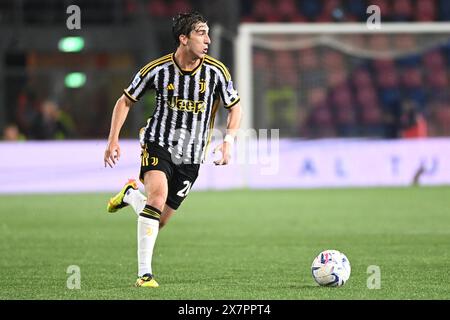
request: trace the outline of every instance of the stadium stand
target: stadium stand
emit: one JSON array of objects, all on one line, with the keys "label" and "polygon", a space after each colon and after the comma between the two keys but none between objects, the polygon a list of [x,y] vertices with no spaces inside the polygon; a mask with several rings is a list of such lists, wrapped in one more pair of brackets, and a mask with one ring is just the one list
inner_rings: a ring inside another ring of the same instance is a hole
[{"label": "stadium stand", "polygon": [[[445,135],[449,133],[449,116],[450,97],[448,93],[450,62],[450,43],[443,43],[440,47],[430,50],[393,59],[355,59],[339,51],[321,46],[294,50],[254,50],[254,66],[256,87],[265,91],[264,96],[256,97],[257,104],[268,97],[289,100],[289,114],[293,115],[295,130],[289,134],[305,137],[347,137],[368,136],[394,138],[400,136],[406,122],[402,118],[417,119],[426,124],[429,135]],[[446,0],[345,0],[244,0],[238,1],[240,22],[365,22],[367,18],[366,7],[374,4],[380,7],[383,22],[441,22],[450,21],[450,1]],[[66,16],[61,14],[68,4],[76,4],[83,7],[83,23],[101,25],[123,25],[129,23],[137,14],[143,14],[152,19],[171,17],[177,12],[197,9],[201,1],[185,0],[101,0],[95,1],[79,0],[73,1],[41,0],[39,5],[34,0],[2,0],[0,4],[0,24],[11,24],[37,26],[49,26],[63,23]],[[359,35],[352,35],[352,43],[356,46],[380,50],[392,48],[407,50],[416,46],[417,38],[409,35],[398,36],[394,43],[388,36],[381,34],[366,38]],[[30,107],[35,101],[29,97],[24,98],[23,90],[17,90],[20,94],[13,98],[8,97],[8,105],[15,105],[17,112],[6,112],[10,116],[7,121],[19,124],[21,130],[28,131],[23,113],[27,106],[36,113],[39,107]],[[96,133],[83,132],[83,137],[95,137]],[[267,115],[256,115],[264,124]],[[294,99],[298,110],[292,110],[291,103]],[[415,116],[404,116],[411,113],[412,107]],[[294,88],[293,92],[288,93],[287,88]],[[236,26],[227,26],[230,30]]]}]

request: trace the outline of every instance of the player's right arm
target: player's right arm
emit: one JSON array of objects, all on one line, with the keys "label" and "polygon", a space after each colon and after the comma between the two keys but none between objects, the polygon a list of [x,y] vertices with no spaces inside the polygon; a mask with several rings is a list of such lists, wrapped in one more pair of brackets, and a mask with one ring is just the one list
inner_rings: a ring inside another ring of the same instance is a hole
[{"label": "player's right arm", "polygon": [[112,116],[111,125],[110,131],[108,139],[108,143],[104,155],[104,162],[105,168],[108,164],[112,168],[120,158],[119,134],[128,114],[129,110],[133,103],[124,93],[117,101],[114,108]]},{"label": "player's right arm", "polygon": [[146,65],[137,72],[128,87],[124,91],[123,95],[117,101],[113,111],[110,131],[108,139],[108,144],[104,156],[104,161],[105,167],[108,165],[112,168],[120,158],[119,135],[128,113],[131,106],[141,98],[147,89],[154,89],[154,81],[158,66],[171,61],[171,53],[165,56],[151,62]]}]

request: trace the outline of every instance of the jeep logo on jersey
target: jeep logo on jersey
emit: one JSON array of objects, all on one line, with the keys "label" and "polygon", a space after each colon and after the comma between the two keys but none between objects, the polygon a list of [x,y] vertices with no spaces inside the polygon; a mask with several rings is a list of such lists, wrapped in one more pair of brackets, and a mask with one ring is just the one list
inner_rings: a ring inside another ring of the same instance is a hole
[{"label": "jeep logo on jersey", "polygon": [[206,105],[204,101],[194,101],[185,99],[181,99],[177,97],[172,97],[168,102],[168,106],[172,109],[181,111],[192,112],[196,114],[200,112],[205,112],[206,108]]}]

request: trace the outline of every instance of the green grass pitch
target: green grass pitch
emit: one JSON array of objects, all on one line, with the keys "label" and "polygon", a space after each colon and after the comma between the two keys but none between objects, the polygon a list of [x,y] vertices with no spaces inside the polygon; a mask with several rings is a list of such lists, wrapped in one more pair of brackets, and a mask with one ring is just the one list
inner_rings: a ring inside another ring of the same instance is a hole
[{"label": "green grass pitch", "polygon": [[[156,289],[133,288],[137,271],[136,250],[136,217],[131,208],[125,208],[114,214],[106,214],[105,206],[110,194],[101,194],[0,196],[0,299],[275,299],[450,299],[450,187],[422,187],[418,188],[388,188],[362,189],[231,191],[192,192],[179,211],[160,233],[155,250],[153,268],[160,286]],[[335,249],[343,251],[351,261],[352,273],[349,281],[344,287],[336,288],[318,287],[312,278],[310,268],[313,258],[323,249]],[[69,275],[66,269],[71,265],[79,266],[81,273],[81,290],[69,290],[66,285]],[[367,289],[367,268],[371,265],[380,266],[381,289]]]}]

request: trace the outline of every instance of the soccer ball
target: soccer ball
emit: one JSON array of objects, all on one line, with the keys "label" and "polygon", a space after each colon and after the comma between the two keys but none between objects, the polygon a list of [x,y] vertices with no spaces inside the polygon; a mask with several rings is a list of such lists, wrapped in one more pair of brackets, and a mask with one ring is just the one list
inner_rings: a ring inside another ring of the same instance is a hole
[{"label": "soccer ball", "polygon": [[346,283],[350,276],[351,270],[350,262],[346,256],[342,253],[336,250],[325,250],[318,255],[314,260],[311,267],[312,275],[314,279],[319,285],[324,286],[342,286]]}]

